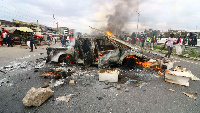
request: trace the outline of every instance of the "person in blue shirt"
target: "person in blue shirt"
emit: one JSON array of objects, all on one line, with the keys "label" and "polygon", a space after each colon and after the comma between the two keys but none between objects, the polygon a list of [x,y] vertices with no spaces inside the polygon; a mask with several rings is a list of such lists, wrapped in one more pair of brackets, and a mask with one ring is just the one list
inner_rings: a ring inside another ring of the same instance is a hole
[{"label": "person in blue shirt", "polygon": [[11,44],[11,47],[13,47],[12,42],[12,37],[9,33],[8,31],[6,38],[8,44],[8,48]]}]

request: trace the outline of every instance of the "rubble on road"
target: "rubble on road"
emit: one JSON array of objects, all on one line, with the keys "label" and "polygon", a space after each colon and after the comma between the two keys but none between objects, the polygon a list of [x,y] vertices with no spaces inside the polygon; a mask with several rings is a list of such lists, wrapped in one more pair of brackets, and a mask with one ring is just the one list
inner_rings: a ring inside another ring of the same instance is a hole
[{"label": "rubble on road", "polygon": [[125,92],[129,92],[129,90],[127,89],[125,89]]},{"label": "rubble on road", "polygon": [[168,90],[174,92],[176,91],[172,89],[171,89]]},{"label": "rubble on road", "polygon": [[159,70],[158,75],[164,76],[165,74],[160,71]]},{"label": "rubble on road", "polygon": [[191,93],[183,92],[183,94],[185,94],[187,96],[196,100],[198,98],[193,95],[197,95],[197,93],[194,93],[196,94]]},{"label": "rubble on road", "polygon": [[52,91],[49,87],[47,88],[36,88],[32,87],[27,93],[25,97],[23,99],[23,101],[22,99],[24,105],[27,106],[39,106],[43,103],[50,97],[53,95],[54,91]]},{"label": "rubble on road", "polygon": [[116,90],[120,90],[120,86],[121,87],[119,83],[116,88],[118,89]]},{"label": "rubble on road", "polygon": [[99,72],[99,81],[106,81],[106,80],[110,82],[118,82],[118,78],[119,72],[118,70],[99,70],[98,74]]},{"label": "rubble on road", "polygon": [[71,97],[72,96],[76,94],[70,94],[66,96],[61,96],[56,98],[55,100],[58,101],[62,101],[69,102],[69,101]]},{"label": "rubble on road", "polygon": [[186,68],[183,68],[182,70],[177,66],[176,65],[175,69],[171,70],[165,70],[165,81],[168,82],[181,85],[185,86],[189,86],[189,80],[200,80],[200,79],[195,76],[190,72],[192,71],[186,71]]},{"label": "rubble on road", "polygon": [[70,80],[69,85],[74,86],[75,84],[75,80]]}]

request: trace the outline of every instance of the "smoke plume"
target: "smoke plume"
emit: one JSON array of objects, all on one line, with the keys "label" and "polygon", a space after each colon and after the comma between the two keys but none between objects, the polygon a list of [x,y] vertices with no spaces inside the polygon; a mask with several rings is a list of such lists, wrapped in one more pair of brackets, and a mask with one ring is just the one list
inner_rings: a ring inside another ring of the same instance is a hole
[{"label": "smoke plume", "polygon": [[125,26],[130,20],[130,19],[132,16],[137,14],[136,12],[138,9],[139,4],[138,0],[120,0],[122,1],[115,6],[115,10],[113,14],[111,14],[107,15],[108,19],[107,24],[108,29],[114,34],[121,34],[123,29]]}]

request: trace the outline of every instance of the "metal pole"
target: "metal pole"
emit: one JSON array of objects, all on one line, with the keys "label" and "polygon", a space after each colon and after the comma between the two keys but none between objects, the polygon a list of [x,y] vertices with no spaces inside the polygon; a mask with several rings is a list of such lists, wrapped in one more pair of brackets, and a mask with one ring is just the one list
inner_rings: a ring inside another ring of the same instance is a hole
[{"label": "metal pole", "polygon": [[56,23],[57,25],[57,34],[58,32],[58,22]]},{"label": "metal pole", "polygon": [[138,19],[137,28],[136,38],[139,33],[138,28],[139,28],[138,23],[139,25],[139,18],[140,14],[136,11],[138,15]]}]

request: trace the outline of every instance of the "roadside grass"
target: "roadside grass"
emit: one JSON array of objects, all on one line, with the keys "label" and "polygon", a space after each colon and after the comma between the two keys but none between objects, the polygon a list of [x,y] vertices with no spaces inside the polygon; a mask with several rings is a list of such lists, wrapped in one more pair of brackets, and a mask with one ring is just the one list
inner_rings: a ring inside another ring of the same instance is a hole
[{"label": "roadside grass", "polygon": [[[182,58],[192,57],[196,58],[200,58],[200,55],[197,51],[197,49],[193,49],[191,50],[186,50],[182,51],[182,55],[177,55]],[[153,49],[158,49],[159,51],[157,52],[164,54],[166,53],[167,49],[167,48],[166,46],[163,50],[164,45],[157,45],[153,47],[155,48]],[[176,50],[173,49],[172,53],[176,53]]]}]

